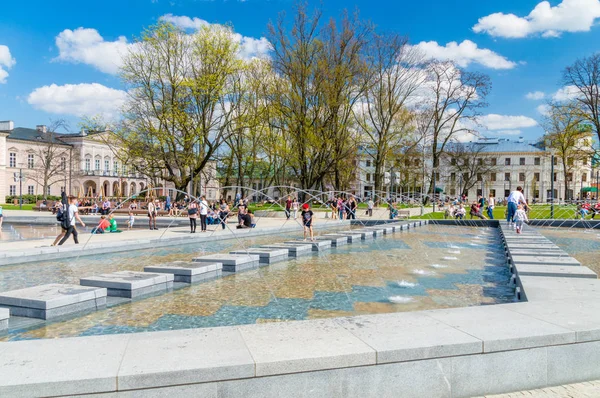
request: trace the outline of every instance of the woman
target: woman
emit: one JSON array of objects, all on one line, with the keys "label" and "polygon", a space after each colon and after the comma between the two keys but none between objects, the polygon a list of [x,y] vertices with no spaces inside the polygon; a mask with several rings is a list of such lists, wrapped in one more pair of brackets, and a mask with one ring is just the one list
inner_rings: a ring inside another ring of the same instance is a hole
[{"label": "woman", "polygon": [[229,206],[225,200],[226,199],[221,199],[219,209],[219,216],[221,225],[223,230],[226,228],[226,224],[228,216],[229,216],[230,210]]},{"label": "woman", "polygon": [[201,232],[206,232],[207,228],[207,218],[209,206],[204,196],[202,196],[199,205],[199,211],[201,222]]},{"label": "woman", "polygon": [[159,230],[156,226],[156,219],[157,213],[156,206],[153,200],[149,199],[147,203],[147,209],[149,221],[149,229],[152,230]]},{"label": "woman", "polygon": [[494,220],[493,211],[495,207],[495,198],[491,195],[490,194],[488,201],[487,214],[490,220]]},{"label": "woman", "polygon": [[191,232],[189,233],[195,233],[196,231],[198,212],[198,205],[195,201],[191,201],[188,207],[188,216],[190,223],[190,228]]}]

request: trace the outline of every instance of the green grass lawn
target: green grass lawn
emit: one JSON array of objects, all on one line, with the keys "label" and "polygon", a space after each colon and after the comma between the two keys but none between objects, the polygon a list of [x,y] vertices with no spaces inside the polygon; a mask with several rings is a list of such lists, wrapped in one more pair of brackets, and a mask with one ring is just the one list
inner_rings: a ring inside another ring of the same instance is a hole
[{"label": "green grass lawn", "polygon": [[[4,205],[0,205],[3,209],[4,210],[20,210],[19,205],[3,204]],[[23,210],[33,210],[34,204],[23,204],[22,209]]]},{"label": "green grass lawn", "polygon": [[[554,219],[575,219],[576,207],[575,205],[554,205]],[[529,214],[530,219],[551,219],[551,207],[548,203],[543,205],[532,205]],[[444,211],[411,217],[417,219],[444,219]],[[495,219],[506,219],[506,206],[496,206],[493,213]],[[466,219],[470,219],[469,210],[467,207]],[[482,213],[487,217],[487,211]]]}]

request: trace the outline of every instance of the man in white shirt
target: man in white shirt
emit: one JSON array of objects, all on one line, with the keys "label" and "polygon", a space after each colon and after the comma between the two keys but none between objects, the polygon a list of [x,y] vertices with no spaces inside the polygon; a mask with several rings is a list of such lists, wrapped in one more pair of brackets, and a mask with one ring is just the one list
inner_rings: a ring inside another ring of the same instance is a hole
[{"label": "man in white shirt", "polygon": [[78,220],[82,227],[85,227],[85,225],[80,218],[78,211],[77,202],[77,198],[73,196],[69,196],[69,204],[67,212],[66,217],[68,217],[69,222],[66,230],[65,235],[62,239],[57,245],[62,245],[72,234],[75,244],[78,244],[78,234],[77,230],[75,226],[75,221]]},{"label": "man in white shirt", "polygon": [[202,196],[199,205],[199,210],[201,222],[201,232],[206,232],[207,228],[207,223],[206,223],[208,211],[209,206],[204,196]]},{"label": "man in white shirt", "polygon": [[518,205],[521,204],[528,205],[523,194],[522,195],[523,188],[519,185],[515,191],[511,192],[507,200],[507,221],[509,224],[514,223],[514,220]]}]

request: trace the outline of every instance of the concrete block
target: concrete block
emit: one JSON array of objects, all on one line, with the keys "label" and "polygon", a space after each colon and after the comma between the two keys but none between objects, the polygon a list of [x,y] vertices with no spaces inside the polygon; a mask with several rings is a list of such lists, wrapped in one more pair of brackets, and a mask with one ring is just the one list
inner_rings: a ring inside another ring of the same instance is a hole
[{"label": "concrete block", "polygon": [[374,350],[351,333],[332,320],[328,319],[307,321],[250,325],[238,327],[247,346],[256,364],[256,376],[265,376],[277,374],[303,372],[336,368],[366,365],[374,365],[376,361],[376,354]]},{"label": "concrete block", "polygon": [[588,278],[571,278],[553,277],[531,276],[522,276],[519,278],[528,301],[568,300],[573,299],[586,299],[590,301],[596,300],[600,301],[600,280]]},{"label": "concrete block", "polygon": [[383,230],[383,234],[385,235],[389,234],[393,234],[394,232],[394,227],[388,226],[383,226],[381,229]]},{"label": "concrete block", "polygon": [[335,319],[336,322],[348,330],[377,351],[377,364],[384,363],[410,361],[452,356],[474,354],[483,352],[483,346],[482,341],[432,318],[423,314],[415,312],[416,313],[399,313],[380,315],[370,315]]},{"label": "concrete block", "polygon": [[524,315],[503,309],[497,306],[483,306],[481,307],[472,307],[425,311],[426,314],[444,323],[483,341],[484,353],[513,350],[551,345],[572,343],[576,341],[576,334],[571,330],[564,328]]},{"label": "concrete block", "polygon": [[283,243],[287,244],[298,245],[303,245],[308,244],[312,245],[312,250],[315,251],[322,251],[331,249],[332,245],[331,241],[327,240],[306,241],[300,240],[296,240],[298,241],[287,241]]},{"label": "concrete block", "polygon": [[217,262],[222,264],[222,272],[240,272],[245,270],[254,269],[259,267],[260,255],[234,254],[227,254],[217,253],[198,257],[192,259],[193,262],[213,263]]},{"label": "concrete block", "polygon": [[260,263],[265,264],[270,264],[286,260],[288,259],[289,253],[288,249],[282,248],[277,249],[263,248],[249,248],[247,249],[231,251],[230,250],[229,254],[248,255],[258,255]]},{"label": "concrete block", "polygon": [[532,265],[552,265],[575,266],[581,266],[580,262],[575,259],[571,257],[554,257],[534,256],[530,256],[512,255],[511,258],[512,262],[517,265],[523,265],[527,264]]},{"label": "concrete block", "polygon": [[0,396],[5,397],[61,396],[65,395],[88,394],[117,390],[117,373],[130,335],[107,335],[78,338],[48,339],[3,343],[2,355],[0,355]]},{"label": "concrete block", "polygon": [[4,308],[0,308],[0,332],[1,332],[8,329],[8,320],[10,316],[9,311],[8,309]]},{"label": "concrete block", "polygon": [[540,301],[505,304],[500,306],[504,309],[533,317],[576,332],[576,340],[578,343],[583,342],[600,340],[600,302],[587,300],[558,300],[556,301]]},{"label": "concrete block", "polygon": [[157,266],[148,266],[144,268],[145,272],[174,274],[174,282],[195,283],[195,282],[204,281],[221,275],[222,267],[222,263],[212,263],[214,264],[196,262],[177,261]]},{"label": "concrete block", "polygon": [[372,240],[374,237],[374,233],[372,230],[364,229],[356,229],[358,230],[353,230],[348,232],[348,233],[355,234],[360,234],[362,240]]},{"label": "concrete block", "polygon": [[362,240],[362,234],[358,233],[345,233],[341,232],[343,233],[330,234],[326,234],[321,236],[328,236],[326,237],[333,236],[347,236],[348,240],[348,243],[351,243],[356,242]]},{"label": "concrete block", "polygon": [[510,255],[519,256],[532,256],[555,257],[568,257],[569,254],[559,249],[555,250],[547,249],[537,249],[539,250],[533,249],[528,250],[522,249],[509,249]]},{"label": "concrete block", "polygon": [[369,229],[373,231],[375,237],[378,237],[383,236],[384,232],[382,228],[380,227],[367,227],[367,229]]},{"label": "concrete block", "polygon": [[106,304],[106,299],[107,293],[106,289],[93,287],[83,287],[78,285],[64,284],[50,284],[6,292],[0,294],[0,307],[8,308],[13,316],[31,317],[45,319],[50,319],[69,314],[102,307]]},{"label": "concrete block", "polygon": [[547,367],[549,385],[559,385],[600,379],[600,341],[590,342],[560,346],[547,347],[548,362]]},{"label": "concrete block", "polygon": [[132,334],[118,373],[118,385],[121,390],[170,386],[242,378],[255,377],[254,362],[237,328],[204,328],[174,331]]},{"label": "concrete block", "polygon": [[515,265],[518,275],[523,276],[537,276],[560,277],[583,278],[588,278],[597,279],[597,276],[595,272],[588,268],[583,266],[568,266],[546,265],[516,264]]},{"label": "concrete block", "polygon": [[337,236],[320,236],[316,237],[317,242],[318,241],[327,241],[331,242],[331,246],[333,247],[337,247],[344,246],[348,244],[348,238],[345,236],[339,236],[335,235]]},{"label": "concrete block", "polygon": [[173,288],[174,275],[169,273],[156,273],[128,271],[118,271],[116,272],[83,278],[79,279],[82,286],[91,286],[105,288],[107,289],[108,296],[131,298],[136,298],[145,295],[168,290]]},{"label": "concrete block", "polygon": [[452,385],[452,397],[471,397],[534,389],[547,386],[546,372],[547,358],[546,347],[539,348],[456,357],[452,357],[452,372],[449,379]]},{"label": "concrete block", "polygon": [[288,256],[291,258],[295,258],[311,254],[312,252],[312,245],[310,244],[299,245],[285,244],[275,244],[271,245],[264,245],[260,247],[275,249],[284,249],[288,250]]},{"label": "concrete block", "polygon": [[562,250],[557,245],[551,244],[530,244],[514,243],[516,244],[512,244],[506,245],[509,250],[517,250],[515,249],[522,250]]}]

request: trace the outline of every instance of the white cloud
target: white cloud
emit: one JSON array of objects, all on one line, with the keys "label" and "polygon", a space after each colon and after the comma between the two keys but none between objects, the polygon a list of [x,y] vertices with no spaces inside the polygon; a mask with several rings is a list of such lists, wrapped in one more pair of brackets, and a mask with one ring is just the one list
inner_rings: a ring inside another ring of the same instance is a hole
[{"label": "white cloud", "polygon": [[495,132],[497,136],[498,135],[510,135],[512,136],[521,134],[521,130],[515,129],[511,129],[513,130],[500,130]]},{"label": "white cloud", "polygon": [[560,89],[555,92],[553,96],[553,100],[561,102],[565,101],[569,101],[574,99],[576,98],[580,95],[580,91],[578,90],[576,86],[567,86]]},{"label": "white cloud", "polygon": [[478,48],[477,44],[469,40],[465,40],[459,44],[455,41],[446,44],[446,46],[441,46],[435,41],[421,42],[415,46],[427,57],[439,60],[451,60],[461,67],[465,67],[472,63],[477,63],[489,68],[496,69],[511,69],[515,67],[516,63],[511,61],[504,57],[488,49]]},{"label": "white cloud", "polygon": [[550,106],[546,104],[542,104],[538,106],[537,105],[536,109],[540,114],[545,116],[549,113],[550,107]]},{"label": "white cloud", "polygon": [[545,98],[545,93],[540,91],[534,91],[536,92],[531,92],[527,93],[525,97],[530,100],[541,100]]},{"label": "white cloud", "polygon": [[132,44],[128,43],[126,38],[123,35],[114,41],[105,41],[103,37],[94,29],[80,27],[74,30],[67,29],[61,32],[56,38],[56,44],[59,50],[59,56],[53,60],[77,63],[83,63],[92,66],[105,73],[113,74],[117,74],[122,63],[122,57],[127,54],[128,50]]},{"label": "white cloud", "polygon": [[[268,54],[271,49],[271,43],[264,37],[257,39],[252,37],[244,36],[238,33],[234,33],[233,36],[234,40],[239,43],[240,48],[239,53],[240,57],[244,59],[250,59],[256,57],[263,57]],[[178,27],[184,29],[193,30],[197,30],[205,26],[213,25],[207,21],[197,18],[198,17],[191,18],[187,16],[178,16],[171,14],[165,14],[159,18],[164,21],[169,22]]]},{"label": "white cloud", "polygon": [[72,115],[80,117],[86,115],[91,116],[98,115],[102,115],[108,119],[112,118],[118,115],[120,110],[124,103],[127,95],[125,91],[110,88],[97,83],[83,83],[79,84],[68,84],[60,86],[54,84],[37,88],[28,96],[27,102],[35,108],[54,114]]},{"label": "white cloud", "polygon": [[589,31],[597,18],[600,18],[600,0],[563,0],[559,5],[552,7],[548,1],[539,2],[528,16],[522,17],[512,14],[496,13],[480,18],[472,30],[477,33],[486,33],[494,37],[515,38],[522,38],[539,34],[544,38],[557,37],[563,32],[582,32]]},{"label": "white cloud", "polygon": [[0,84],[6,83],[6,79],[9,75],[7,70],[11,68],[16,64],[16,60],[12,57],[8,46],[4,45],[0,45]]},{"label": "white cloud", "polygon": [[489,114],[484,116],[483,116],[478,119],[481,124],[489,130],[516,130],[522,128],[534,127],[538,124],[536,120],[526,116],[513,116],[494,114]]}]

